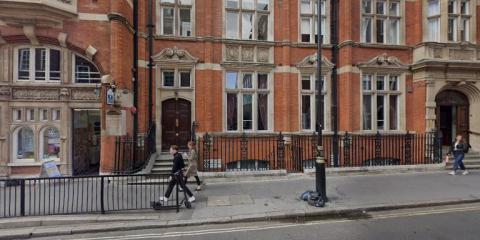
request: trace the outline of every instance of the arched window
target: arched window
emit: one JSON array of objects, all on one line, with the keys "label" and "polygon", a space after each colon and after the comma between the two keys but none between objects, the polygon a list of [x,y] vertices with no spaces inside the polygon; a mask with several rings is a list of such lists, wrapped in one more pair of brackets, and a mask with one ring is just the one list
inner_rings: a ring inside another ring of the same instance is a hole
[{"label": "arched window", "polygon": [[16,159],[19,160],[29,160],[34,159],[34,134],[32,129],[28,127],[22,127],[15,132],[14,137],[15,143],[14,148],[14,152],[16,155]]},{"label": "arched window", "polygon": [[100,83],[101,79],[101,76],[99,71],[97,67],[92,63],[86,59],[80,56],[76,55],[74,55],[74,73],[75,83]]},{"label": "arched window", "polygon": [[57,128],[53,127],[47,127],[42,130],[40,135],[41,139],[41,147],[40,151],[41,155],[41,159],[45,160],[50,159],[59,159],[60,157],[60,134]]}]

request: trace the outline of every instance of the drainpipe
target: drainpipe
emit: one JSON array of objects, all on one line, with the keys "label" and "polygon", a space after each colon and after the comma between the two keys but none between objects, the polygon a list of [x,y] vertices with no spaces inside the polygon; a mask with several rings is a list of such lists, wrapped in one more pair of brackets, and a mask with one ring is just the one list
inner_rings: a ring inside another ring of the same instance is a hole
[{"label": "drainpipe", "polygon": [[153,53],[153,32],[154,28],[153,19],[153,0],[148,0],[148,53],[149,57],[148,70],[148,123],[149,129],[152,125],[153,103],[152,97],[153,77],[153,61],[152,57]]},{"label": "drainpipe", "polygon": [[332,60],[333,66],[331,75],[332,85],[332,120],[334,136],[333,137],[333,161],[334,167],[339,167],[339,147],[338,124],[338,80],[337,67],[339,63],[339,49],[338,45],[339,41],[338,37],[338,33],[339,24],[338,26],[339,6],[339,1],[335,0],[331,0],[331,33],[332,55]]},{"label": "drainpipe", "polygon": [[[133,26],[134,30],[133,35],[133,65],[132,70],[133,92],[133,105],[136,110],[133,117],[133,140],[137,143],[138,133],[138,0],[133,0]],[[135,163],[137,159],[137,144],[134,144],[133,148],[134,152],[133,156],[134,156],[133,162]]]}]

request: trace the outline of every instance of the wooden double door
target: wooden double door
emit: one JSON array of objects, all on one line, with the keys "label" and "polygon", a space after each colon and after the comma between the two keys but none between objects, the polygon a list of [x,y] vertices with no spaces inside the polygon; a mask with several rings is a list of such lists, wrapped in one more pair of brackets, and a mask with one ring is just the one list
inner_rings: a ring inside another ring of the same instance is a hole
[{"label": "wooden double door", "polygon": [[469,102],[467,97],[462,93],[457,91],[451,90],[447,90],[438,94],[436,98],[436,102],[437,106],[436,110],[437,122],[436,120],[437,129],[441,132],[443,139],[443,145],[450,145],[456,136],[456,135],[461,134],[468,142],[469,132]]},{"label": "wooden double door", "polygon": [[187,100],[177,98],[175,99],[169,99],[162,102],[162,118],[161,122],[162,130],[162,150],[167,151],[171,145],[177,145],[181,149],[187,149],[187,144],[191,137],[191,102]]}]

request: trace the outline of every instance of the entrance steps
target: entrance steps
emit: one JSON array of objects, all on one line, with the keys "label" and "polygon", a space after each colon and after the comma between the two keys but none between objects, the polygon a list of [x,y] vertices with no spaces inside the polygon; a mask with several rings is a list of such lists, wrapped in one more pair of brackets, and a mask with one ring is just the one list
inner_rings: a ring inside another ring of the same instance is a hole
[{"label": "entrance steps", "polygon": [[152,174],[170,174],[173,164],[173,157],[170,153],[166,152],[161,152],[158,156],[151,171]]},{"label": "entrance steps", "polygon": [[[465,155],[464,163],[467,169],[480,169],[480,152],[476,151],[471,151]],[[454,161],[453,157],[451,157],[446,165],[447,170],[448,169],[452,169]]]}]

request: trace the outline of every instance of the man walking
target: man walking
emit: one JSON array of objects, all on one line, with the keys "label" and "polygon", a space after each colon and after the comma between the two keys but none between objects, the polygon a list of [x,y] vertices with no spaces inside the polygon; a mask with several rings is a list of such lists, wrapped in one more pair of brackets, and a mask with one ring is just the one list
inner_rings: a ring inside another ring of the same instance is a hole
[{"label": "man walking", "polygon": [[190,202],[194,202],[195,198],[190,190],[185,184],[184,180],[183,171],[185,167],[185,164],[182,156],[178,151],[178,146],[174,145],[173,144],[170,148],[170,152],[173,156],[174,157],[173,161],[173,165],[171,173],[171,179],[169,183],[169,185],[165,194],[165,196],[160,197],[160,201],[167,202],[169,197],[170,197],[172,191],[176,184],[179,184],[180,186],[185,192],[188,196],[188,201]]}]

